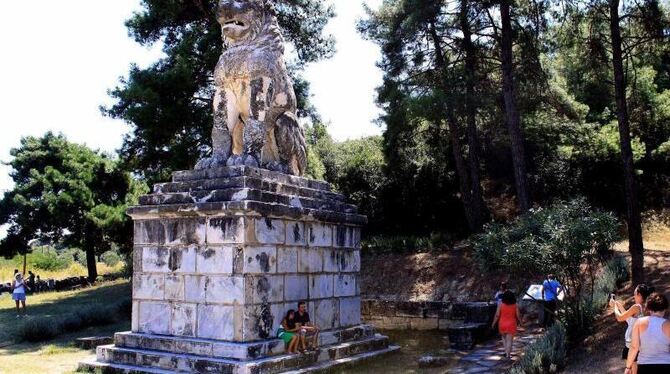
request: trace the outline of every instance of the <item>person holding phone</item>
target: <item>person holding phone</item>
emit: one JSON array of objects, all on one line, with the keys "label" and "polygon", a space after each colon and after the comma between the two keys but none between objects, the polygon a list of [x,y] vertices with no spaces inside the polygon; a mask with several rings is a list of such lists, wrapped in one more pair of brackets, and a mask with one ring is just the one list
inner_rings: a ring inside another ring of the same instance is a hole
[{"label": "person holding phone", "polygon": [[[644,316],[644,309],[643,305],[648,296],[654,291],[654,288],[645,284],[639,284],[634,290],[634,305],[627,309],[623,305],[620,300],[616,300],[614,293],[612,294],[609,303],[613,310],[617,322],[627,322],[627,327],[624,338],[626,339],[622,353],[622,359],[625,360],[627,359],[632,339],[633,326],[638,319]],[[631,367],[631,374],[637,374],[637,356]]]}]

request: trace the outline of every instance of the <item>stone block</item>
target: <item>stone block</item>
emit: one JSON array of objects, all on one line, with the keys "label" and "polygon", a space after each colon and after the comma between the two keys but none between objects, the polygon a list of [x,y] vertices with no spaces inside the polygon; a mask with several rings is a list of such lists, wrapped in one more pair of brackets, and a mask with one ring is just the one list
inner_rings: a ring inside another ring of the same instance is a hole
[{"label": "stone block", "polygon": [[197,305],[197,337],[202,338],[226,340],[233,340],[235,336],[234,311],[234,306],[210,305]]},{"label": "stone block", "polygon": [[262,303],[264,304],[253,305],[244,307],[244,312],[243,339],[245,341],[250,341],[262,339],[267,339],[275,336],[276,332],[272,330],[275,323],[275,318],[281,318],[280,316],[274,317],[272,307],[270,303]]},{"label": "stone block", "polygon": [[360,248],[360,227],[339,225],[334,228],[334,241],[333,246],[340,248]]},{"label": "stone block", "polygon": [[314,304],[314,314],[310,315],[315,324],[321,329],[326,330],[340,327],[340,311],[338,299],[325,299],[313,302]]},{"label": "stone block", "polygon": [[284,302],[284,276],[279,275],[268,275],[266,276],[251,276],[245,277],[245,293],[247,304],[251,298],[251,302],[255,304],[267,303]]},{"label": "stone block", "polygon": [[207,247],[200,247],[197,249],[196,262],[196,271],[200,274],[232,274],[233,270],[233,248],[229,246],[217,247],[209,246]]},{"label": "stone block", "polygon": [[159,220],[153,219],[155,220],[136,220],[134,223],[134,243],[139,244],[160,245],[165,243],[165,229],[162,222]]},{"label": "stone block", "polygon": [[357,292],[356,279],[356,274],[338,274],[334,276],[334,297],[349,296],[356,296]]},{"label": "stone block", "polygon": [[228,304],[243,304],[245,301],[244,297],[245,295],[245,282],[243,277],[223,276],[207,276],[205,282],[205,300],[207,303]]},{"label": "stone block", "polygon": [[434,330],[439,328],[438,318],[409,318],[410,325],[410,329],[415,330]]},{"label": "stone block", "polygon": [[169,303],[150,302],[142,301],[139,306],[139,331],[146,333],[157,334],[169,334],[169,325],[170,319],[165,317],[170,316],[171,310]]},{"label": "stone block", "polygon": [[243,273],[248,274],[257,274],[276,273],[277,269],[277,248],[273,246],[268,246],[264,247],[248,247],[244,248]]},{"label": "stone block", "polygon": [[340,259],[344,251],[340,249],[323,249],[323,261],[324,259],[323,271],[326,272],[336,273],[339,272],[340,266]]},{"label": "stone block", "polygon": [[334,293],[333,284],[333,274],[323,274],[321,275],[309,275],[309,299],[315,299],[328,298],[333,297]]},{"label": "stone block", "polygon": [[133,299],[158,300],[163,300],[165,293],[165,274],[135,274],[133,277]]},{"label": "stone block", "polygon": [[343,327],[349,326],[356,325],[361,323],[360,313],[361,309],[361,301],[360,297],[352,297],[350,298],[341,298],[339,301],[339,305],[340,325]]},{"label": "stone block", "polygon": [[285,275],[284,300],[288,302],[297,302],[302,300],[306,300],[309,296],[309,277],[306,275]]},{"label": "stone block", "polygon": [[174,219],[164,220],[163,223],[165,227],[165,244],[174,245],[180,244],[185,245],[200,245],[205,244],[206,234],[206,225],[205,218],[186,218],[184,219]]},{"label": "stone block", "polygon": [[328,224],[325,224],[313,222],[307,224],[308,238],[308,245],[311,247],[332,247],[332,226]]},{"label": "stone block", "polygon": [[284,221],[280,219],[274,219],[265,217],[263,218],[254,218],[254,232],[256,241],[261,244],[285,244],[286,234],[286,225]]},{"label": "stone block", "polygon": [[219,217],[215,218],[209,218],[206,231],[207,233],[207,244],[225,244],[244,243],[245,223],[244,217]]},{"label": "stone block", "polygon": [[199,275],[185,275],[184,277],[185,295],[184,300],[187,302],[200,303],[204,303],[206,299],[206,295],[207,287],[206,288],[207,277]]},{"label": "stone block", "polygon": [[286,226],[286,244],[294,246],[305,246],[307,242],[306,240],[305,225],[303,222],[295,221],[287,221]]},{"label": "stone block", "polygon": [[178,273],[194,273],[196,268],[196,255],[197,247],[193,245],[188,246],[172,247],[170,249],[170,254],[168,266],[171,272]]},{"label": "stone block", "polygon": [[135,246],[133,249],[132,253],[133,269],[134,272],[139,273],[143,272],[142,268],[143,256],[143,247],[139,246]]},{"label": "stone block", "polygon": [[184,301],[184,280],[183,276],[179,275],[167,274],[165,277],[165,300]]},{"label": "stone block", "polygon": [[270,337],[276,337],[276,333],[278,329],[281,325],[281,322],[286,313],[289,309],[296,309],[293,304],[276,303],[278,304],[271,304],[270,308],[273,319],[273,324],[272,322]]},{"label": "stone block", "polygon": [[283,247],[281,246],[277,248],[277,273],[296,273],[298,270],[298,249],[294,247]]},{"label": "stone block", "polygon": [[178,336],[195,336],[196,316],[196,304],[175,303],[171,305],[171,319],[170,334]]},{"label": "stone block", "polygon": [[340,272],[356,272],[360,271],[360,250],[341,250],[338,254],[338,258],[339,260],[338,264]]},{"label": "stone block", "polygon": [[150,247],[141,247],[142,257],[142,268],[143,272],[159,272],[166,273],[170,271],[169,267],[170,251],[167,247],[159,247],[154,246]]},{"label": "stone block", "polygon": [[133,300],[132,302],[131,323],[131,331],[136,332],[140,331],[139,330],[139,306],[140,302],[138,301]]},{"label": "stone block", "polygon": [[323,259],[323,249],[317,248],[303,248],[298,250],[298,273],[309,273],[322,272],[324,260]]}]

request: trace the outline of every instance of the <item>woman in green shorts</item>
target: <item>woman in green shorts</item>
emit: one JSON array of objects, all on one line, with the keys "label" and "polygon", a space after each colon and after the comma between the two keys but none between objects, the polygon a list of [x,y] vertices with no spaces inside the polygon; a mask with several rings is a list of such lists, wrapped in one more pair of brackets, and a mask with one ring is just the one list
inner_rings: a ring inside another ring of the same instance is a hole
[{"label": "woman in green shorts", "polygon": [[300,338],[295,332],[299,329],[296,324],[295,319],[295,311],[292,309],[290,309],[281,323],[281,327],[277,330],[277,336],[282,339],[284,343],[288,345],[287,350],[288,353],[297,353],[296,349],[298,342]]}]

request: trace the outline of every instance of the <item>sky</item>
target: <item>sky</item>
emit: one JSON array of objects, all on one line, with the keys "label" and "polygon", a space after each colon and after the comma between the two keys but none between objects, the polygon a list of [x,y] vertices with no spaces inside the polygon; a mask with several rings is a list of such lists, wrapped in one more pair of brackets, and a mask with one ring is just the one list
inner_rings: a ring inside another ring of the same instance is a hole
[{"label": "sky", "polygon": [[[139,10],[139,0],[70,0],[64,1],[34,0],[30,1],[0,1],[0,46],[2,50],[0,61],[0,161],[10,161],[10,149],[18,146],[21,138],[28,135],[39,136],[49,130],[66,135],[69,140],[111,153],[120,147],[123,135],[129,131],[129,126],[121,121],[103,117],[98,106],[111,103],[106,91],[118,84],[118,79],[126,74],[131,63],[147,66],[162,56],[159,48],[148,49],[139,45],[128,37],[124,22],[135,11]],[[327,31],[335,36],[337,52],[332,59],[310,65],[304,75],[311,82],[312,100],[325,121],[329,124],[328,130],[336,140],[343,140],[381,133],[381,129],[373,122],[380,113],[374,102],[376,87],[381,84],[382,72],[374,65],[380,56],[378,47],[359,36],[355,29],[356,20],[363,16],[363,1],[375,8],[382,0],[329,0],[335,7],[338,16],[328,24]],[[10,169],[5,165],[0,165],[0,192],[11,188]]]}]

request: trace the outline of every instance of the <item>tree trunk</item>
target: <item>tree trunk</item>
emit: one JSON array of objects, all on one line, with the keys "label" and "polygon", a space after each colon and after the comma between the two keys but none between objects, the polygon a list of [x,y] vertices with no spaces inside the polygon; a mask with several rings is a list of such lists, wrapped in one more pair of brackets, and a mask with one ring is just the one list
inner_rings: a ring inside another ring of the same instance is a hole
[{"label": "tree trunk", "polygon": [[95,249],[92,245],[88,244],[85,249],[86,253],[86,261],[87,265],[88,275],[89,282],[95,282],[97,275],[96,258],[95,253]]},{"label": "tree trunk", "polygon": [[461,0],[460,19],[460,24],[463,35],[463,47],[465,54],[466,89],[465,104],[467,128],[466,134],[468,143],[468,154],[470,181],[471,207],[474,220],[473,227],[474,231],[480,231],[487,220],[487,210],[483,198],[483,193],[481,185],[479,147],[478,134],[476,124],[476,95],[475,91],[477,58],[475,49],[471,39],[472,34],[468,17],[469,9],[468,2],[471,0]]},{"label": "tree trunk", "polygon": [[610,27],[612,47],[612,58],[614,75],[615,95],[617,110],[617,116],[620,139],[621,156],[623,167],[629,242],[629,251],[631,255],[631,268],[633,286],[644,282],[643,260],[643,244],[640,213],[637,197],[637,190],[634,172],[633,155],[631,144],[630,129],[627,109],[626,94],[626,85],[623,66],[622,41],[618,12],[619,0],[609,0],[610,16]]},{"label": "tree trunk", "polygon": [[502,74],[503,86],[503,94],[505,110],[505,115],[510,139],[515,182],[518,202],[520,210],[523,213],[530,209],[531,206],[526,172],[525,153],[519,115],[514,92],[513,69],[512,40],[512,32],[511,23],[510,6],[508,1],[502,1],[500,7],[502,28],[501,43]]},{"label": "tree trunk", "polygon": [[[452,152],[454,159],[459,181],[459,188],[469,229],[474,232],[479,230],[482,226],[478,223],[478,219],[474,213],[476,211],[472,205],[471,183],[465,160],[463,156],[460,138],[460,133],[452,105],[445,103],[444,108],[447,123],[449,130]],[[449,91],[444,76],[446,73],[446,64],[444,60],[442,47],[434,25],[432,23],[429,31],[435,48],[435,64],[441,75],[438,83],[440,88],[446,96]]]}]

